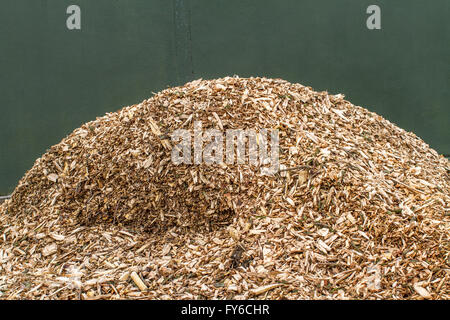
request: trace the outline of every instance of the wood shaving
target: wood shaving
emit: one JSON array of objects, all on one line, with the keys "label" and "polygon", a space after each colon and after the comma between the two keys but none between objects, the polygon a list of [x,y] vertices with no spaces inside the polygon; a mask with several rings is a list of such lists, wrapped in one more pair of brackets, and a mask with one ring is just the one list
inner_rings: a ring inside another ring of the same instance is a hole
[{"label": "wood shaving", "polygon": [[[344,100],[343,95],[333,95],[279,79],[227,77],[215,80],[197,80],[180,87],[167,89],[140,103],[106,115],[83,125],[45,153],[23,177],[10,198],[0,205],[0,299],[384,299],[449,299],[450,220],[449,213],[449,162],[416,136],[396,126],[378,115]],[[179,128],[192,129],[195,121],[202,121],[203,128],[230,129],[278,129],[280,133],[280,173],[273,176],[261,175],[253,166],[246,164],[174,164],[171,160],[171,133]]]}]

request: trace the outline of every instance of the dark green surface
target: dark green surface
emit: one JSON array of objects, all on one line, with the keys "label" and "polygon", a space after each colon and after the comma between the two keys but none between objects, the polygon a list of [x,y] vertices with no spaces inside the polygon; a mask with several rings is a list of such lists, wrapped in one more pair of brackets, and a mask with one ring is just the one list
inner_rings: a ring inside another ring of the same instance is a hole
[{"label": "dark green surface", "polygon": [[[350,101],[376,112],[409,131],[413,131],[441,153],[450,153],[450,89],[450,0],[419,0],[374,1],[358,0],[285,0],[281,1],[205,0],[151,0],[86,0],[82,1],[44,0],[2,0],[0,14],[0,138],[0,193],[10,192],[24,173],[43,152],[83,123],[126,105],[137,103],[164,87],[182,83],[193,78],[215,78],[228,75],[277,77],[334,93],[344,93]],[[371,4],[379,4],[382,10],[382,30],[367,30],[365,9]],[[82,13],[82,30],[69,31],[66,27],[66,8],[71,4],[80,5]]]}]

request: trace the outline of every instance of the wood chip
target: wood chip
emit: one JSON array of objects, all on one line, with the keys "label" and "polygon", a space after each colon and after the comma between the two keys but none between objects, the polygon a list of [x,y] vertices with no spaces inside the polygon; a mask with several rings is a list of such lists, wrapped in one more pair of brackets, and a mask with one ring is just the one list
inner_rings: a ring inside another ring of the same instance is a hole
[{"label": "wood chip", "polygon": [[51,235],[50,233],[50,237],[57,241],[61,241],[65,240],[65,236],[63,235],[56,234],[52,233]]},{"label": "wood chip", "polygon": [[425,299],[432,299],[432,297],[430,293],[424,288],[419,285],[417,283],[413,285],[414,289],[419,295]]},{"label": "wood chip", "polygon": [[53,243],[46,246],[42,249],[42,254],[46,257],[53,254],[57,252],[57,245],[54,243]]},{"label": "wood chip", "polygon": [[137,273],[133,271],[130,276],[133,281],[136,285],[141,291],[145,291],[149,288],[146,285],[142,280]]},{"label": "wood chip", "polygon": [[271,290],[282,285],[283,284],[269,284],[271,285],[266,285],[255,289],[251,289],[250,292],[254,295],[259,295],[266,292]]}]

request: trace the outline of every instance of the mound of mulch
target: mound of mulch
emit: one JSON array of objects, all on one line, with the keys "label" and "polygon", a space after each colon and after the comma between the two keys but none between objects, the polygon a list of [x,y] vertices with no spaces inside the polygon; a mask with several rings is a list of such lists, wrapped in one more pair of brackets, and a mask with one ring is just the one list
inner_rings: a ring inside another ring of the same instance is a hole
[{"label": "mound of mulch", "polygon": [[[20,181],[11,198],[0,205],[0,298],[89,299],[147,298],[170,299],[248,298],[327,299],[361,298],[366,299],[446,299],[450,297],[449,279],[450,225],[449,209],[450,191],[449,162],[412,133],[407,132],[372,112],[347,102],[342,95],[332,95],[278,79],[228,77],[215,80],[197,80],[180,87],[167,89],[140,103],[106,115],[82,126],[45,153]],[[260,165],[242,164],[173,164],[171,157],[173,143],[169,137],[177,129],[193,130],[195,121],[201,121],[203,129],[278,129],[280,166],[274,175],[261,174]]]}]

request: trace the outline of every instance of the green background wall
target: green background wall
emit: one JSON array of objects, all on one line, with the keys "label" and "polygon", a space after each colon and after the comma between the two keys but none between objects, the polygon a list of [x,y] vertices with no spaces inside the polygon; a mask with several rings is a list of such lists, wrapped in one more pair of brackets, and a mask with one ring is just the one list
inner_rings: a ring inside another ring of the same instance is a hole
[{"label": "green background wall", "polygon": [[[440,153],[450,153],[450,0],[398,0],[394,1],[338,0],[189,0],[2,0],[0,7],[0,193],[9,193],[38,156],[83,123],[126,105],[137,103],[166,87],[181,84],[195,78],[215,78],[229,75],[277,77],[334,93],[344,93],[350,101],[382,115],[406,130],[415,132]],[[371,4],[380,5],[382,12],[382,30],[367,30],[366,25],[366,8]],[[66,9],[71,3],[81,7],[81,30],[68,30],[66,26]]]}]

